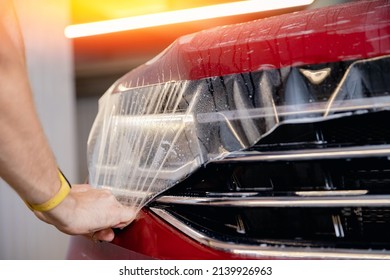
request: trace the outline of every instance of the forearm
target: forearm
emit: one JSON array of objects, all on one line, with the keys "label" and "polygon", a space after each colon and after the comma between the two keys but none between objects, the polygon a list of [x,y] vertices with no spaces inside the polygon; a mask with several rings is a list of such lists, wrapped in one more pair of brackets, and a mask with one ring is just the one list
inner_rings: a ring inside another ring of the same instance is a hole
[{"label": "forearm", "polygon": [[[47,200],[55,194],[59,187],[59,181],[54,158],[49,148],[47,141],[34,111],[30,107],[23,94],[18,93],[17,96],[24,96],[17,99],[13,90],[26,92],[28,89],[24,88],[19,85],[12,90],[6,90],[10,95],[6,95],[0,86],[0,105],[2,109],[2,116],[0,120],[0,130],[3,134],[0,138],[0,175],[5,180],[16,190],[23,199],[30,203],[37,204],[41,203]],[[2,75],[0,69],[0,85],[2,84],[3,77],[7,78],[7,75]]]},{"label": "forearm", "polygon": [[5,180],[18,192],[21,197],[30,203],[36,204],[41,203],[49,199],[58,191],[59,182],[55,159],[50,149],[34,107],[24,57],[24,49],[16,18],[9,1],[0,0],[0,7],[0,106],[1,110],[0,127],[2,134],[0,138],[0,176]]}]

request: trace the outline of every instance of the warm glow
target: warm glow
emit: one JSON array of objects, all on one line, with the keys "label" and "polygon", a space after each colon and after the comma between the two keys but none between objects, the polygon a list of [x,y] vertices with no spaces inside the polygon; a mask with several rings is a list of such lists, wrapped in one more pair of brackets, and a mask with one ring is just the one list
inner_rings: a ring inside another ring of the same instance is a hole
[{"label": "warm glow", "polygon": [[131,17],[103,21],[81,24],[71,25],[65,28],[65,36],[69,38],[73,38],[89,36],[144,28],[156,26],[180,23],[229,16],[247,14],[252,13],[308,5],[315,1],[313,0],[254,0],[250,1],[241,1],[202,7],[165,12]]}]

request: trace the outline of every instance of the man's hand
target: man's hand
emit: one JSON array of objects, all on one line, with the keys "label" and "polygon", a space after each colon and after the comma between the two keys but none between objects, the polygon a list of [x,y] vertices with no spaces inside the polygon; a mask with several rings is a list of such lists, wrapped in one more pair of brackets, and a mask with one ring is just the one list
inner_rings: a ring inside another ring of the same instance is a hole
[{"label": "man's hand", "polygon": [[83,185],[73,185],[70,194],[55,208],[47,212],[34,212],[37,217],[43,221],[53,225],[66,234],[75,235],[84,235],[93,239],[93,240],[110,241],[114,240],[114,235],[113,228],[123,228],[132,222],[135,217],[135,213],[134,209],[122,205],[116,199],[110,191],[101,189],[94,189],[85,184]]}]

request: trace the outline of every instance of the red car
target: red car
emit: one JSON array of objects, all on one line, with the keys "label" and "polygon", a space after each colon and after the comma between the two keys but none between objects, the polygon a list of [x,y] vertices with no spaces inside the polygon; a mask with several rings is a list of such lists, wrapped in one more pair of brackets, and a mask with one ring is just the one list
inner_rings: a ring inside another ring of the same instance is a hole
[{"label": "red car", "polygon": [[117,232],[113,242],[96,244],[82,237],[73,237],[67,258],[74,259],[309,259],[390,259],[390,76],[390,0],[355,2],[313,10],[308,10],[230,26],[224,26],[181,37],[156,58],[119,79],[100,100],[100,109],[90,135],[88,150],[91,185],[112,190],[123,203],[137,207],[139,215],[130,226]]}]

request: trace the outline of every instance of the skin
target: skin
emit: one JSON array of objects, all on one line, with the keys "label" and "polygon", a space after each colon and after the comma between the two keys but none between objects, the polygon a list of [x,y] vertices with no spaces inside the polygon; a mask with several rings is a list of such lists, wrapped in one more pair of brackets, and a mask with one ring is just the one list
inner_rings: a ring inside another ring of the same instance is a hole
[{"label": "skin", "polygon": [[[58,176],[57,164],[38,117],[34,104],[26,67],[25,52],[22,37],[11,0],[0,0],[0,106],[1,110],[0,125],[0,176],[17,192],[21,199],[31,204],[39,204],[47,201],[57,193],[60,187],[60,180]],[[46,212],[33,212],[39,219],[54,226],[64,233],[72,235],[87,235],[95,240],[110,241],[114,238],[113,228],[123,228],[133,220],[135,214],[133,210],[120,204],[109,190],[94,189],[85,184],[81,185],[74,184],[70,193],[56,208]]]}]

